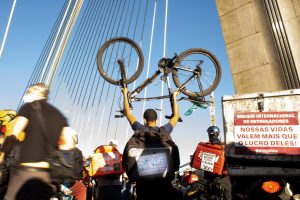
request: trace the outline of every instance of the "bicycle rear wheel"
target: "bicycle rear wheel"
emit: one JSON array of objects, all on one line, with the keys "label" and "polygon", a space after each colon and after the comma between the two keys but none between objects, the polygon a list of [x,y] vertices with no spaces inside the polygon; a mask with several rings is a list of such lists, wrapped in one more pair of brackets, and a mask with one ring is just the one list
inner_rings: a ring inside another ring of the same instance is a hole
[{"label": "bicycle rear wheel", "polygon": [[126,83],[127,84],[131,83],[138,78],[141,73],[143,69],[144,63],[144,59],[142,51],[138,45],[132,40],[128,38],[124,37],[115,37],[105,42],[98,51],[97,56],[97,64],[98,70],[103,78],[111,84],[118,85],[121,78],[120,67],[117,61],[120,59],[122,59],[124,63],[127,78]]},{"label": "bicycle rear wheel", "polygon": [[179,88],[193,75],[193,71],[198,67],[200,67],[200,75],[196,77],[183,88],[182,92],[186,95],[190,97],[200,97],[209,95],[213,91],[215,90],[219,83],[221,78],[221,70],[220,65],[218,61],[214,55],[210,52],[204,49],[198,48],[193,48],[185,51],[179,55],[174,65],[172,73],[173,80],[175,85]]}]

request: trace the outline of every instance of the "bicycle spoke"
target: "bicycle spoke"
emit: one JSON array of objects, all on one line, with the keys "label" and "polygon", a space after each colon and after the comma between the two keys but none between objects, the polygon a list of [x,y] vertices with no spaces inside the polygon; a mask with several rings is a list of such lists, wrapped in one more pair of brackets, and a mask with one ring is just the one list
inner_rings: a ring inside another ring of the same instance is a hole
[{"label": "bicycle spoke", "polygon": [[199,91],[202,92],[202,84],[200,78],[201,77],[198,77],[196,78],[198,83]]},{"label": "bicycle spoke", "polygon": [[115,42],[110,45],[107,48],[104,52],[103,55],[102,61],[101,61],[103,66],[106,66],[106,71],[104,72],[114,80],[118,81],[120,78],[119,64],[117,62],[118,59],[122,59],[124,62],[126,72],[128,77],[132,76],[135,73],[137,64],[138,64],[139,60],[137,53],[134,50],[129,44],[122,42]]},{"label": "bicycle spoke", "polygon": [[188,78],[191,77],[192,74],[185,74],[181,73],[178,75],[183,76]]},{"label": "bicycle spoke", "polygon": [[[183,66],[183,65],[180,65],[180,67],[177,67],[177,69],[183,70],[183,71],[193,72],[195,70],[191,68],[188,68],[189,67]],[[181,67],[182,66],[182,67]]]},{"label": "bicycle spoke", "polygon": [[190,49],[184,52],[178,56],[178,60],[175,64],[173,75],[173,79],[176,86],[179,87],[186,81],[188,77],[191,77],[191,72],[196,73],[197,75],[196,80],[191,81],[190,83],[185,86],[186,90],[182,92],[189,96],[197,97],[198,96],[204,96],[209,94],[217,85],[219,83],[221,70],[218,63],[213,55],[209,52],[203,49],[197,48],[199,49]]}]

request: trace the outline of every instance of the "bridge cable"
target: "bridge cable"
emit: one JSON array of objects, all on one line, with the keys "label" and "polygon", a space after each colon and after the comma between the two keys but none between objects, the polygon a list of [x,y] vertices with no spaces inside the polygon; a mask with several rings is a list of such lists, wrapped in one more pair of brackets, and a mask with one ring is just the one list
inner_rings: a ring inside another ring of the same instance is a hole
[{"label": "bridge cable", "polygon": [[[35,66],[33,72],[30,77],[26,87],[22,95],[22,97],[24,96],[26,92],[28,87],[32,84],[37,82],[40,76],[43,66],[44,61],[45,63],[46,58],[51,47],[51,43],[53,43],[54,36],[57,31],[57,29],[67,5],[67,1],[66,0],[54,25],[47,40]],[[21,99],[18,106],[17,110],[20,108],[23,103],[23,100]]]},{"label": "bridge cable", "polygon": [[[74,68],[78,69],[78,62],[73,61],[75,60],[75,59],[79,61],[78,56],[76,56],[78,49],[83,50],[85,49],[85,47],[81,48],[82,44],[85,44],[85,40],[81,40],[81,37],[87,38],[89,37],[85,37],[88,32],[86,26],[90,26],[90,23],[80,23],[79,27],[76,32],[76,33],[68,53],[68,55],[70,54],[73,56],[68,56],[65,61],[63,65],[64,66],[64,70],[59,73],[63,75],[61,75],[60,78],[60,83],[63,79],[67,80],[67,83],[66,88],[67,92],[63,92],[60,87],[59,90],[60,94],[65,94],[65,93],[69,94],[73,98],[71,91],[70,93],[71,88],[68,88],[69,83],[73,84],[74,76],[69,75],[70,73],[73,74],[74,70]],[[64,96],[63,99],[63,110],[67,106],[71,107],[67,109],[71,110],[70,114],[73,118],[72,114],[73,108],[69,101],[66,101]],[[89,9],[92,5],[89,3],[87,8],[83,15],[83,19],[87,18],[87,14],[90,10]],[[77,132],[78,130],[75,124],[71,123]],[[79,138],[81,133],[79,130],[78,134]],[[79,45],[77,42],[78,38],[81,43],[79,41]],[[82,33],[82,29],[84,29],[83,35]],[[78,54],[81,56],[84,54]],[[67,72],[67,75],[65,75],[65,72]],[[59,84],[59,88],[61,85],[63,84]],[[86,22],[85,20],[80,21],[83,22],[81,21]],[[75,53],[73,53],[74,51],[75,49]],[[76,36],[80,35],[79,36],[79,37]],[[68,103],[68,105],[65,104]],[[73,44],[78,44],[76,45]],[[65,78],[67,77],[68,79]]]},{"label": "bridge cable", "polygon": [[16,4],[16,0],[14,0],[13,3],[10,13],[8,21],[5,32],[4,33],[3,39],[2,42],[0,49],[0,58],[1,58],[4,48],[6,41],[7,35],[10,28],[11,20],[14,13],[15,6]]},{"label": "bridge cable", "polygon": [[[126,21],[129,13],[130,13],[130,8],[129,10],[130,5],[130,1],[128,1],[128,4],[126,8],[126,12],[124,20],[124,22]],[[107,139],[108,131],[110,123],[111,112],[110,115],[108,118],[108,122],[106,131],[105,136],[105,142]],[[110,85],[109,83],[108,88],[105,101],[105,106],[108,98],[108,95],[110,90],[111,84]],[[121,34],[122,36],[125,28],[125,24],[127,23],[123,23],[123,25],[121,30]],[[109,59],[113,58],[112,57],[112,52],[111,54]],[[114,71],[113,69],[111,77],[112,75],[113,77]],[[120,44],[119,46],[118,44],[118,48],[117,50],[119,51]],[[113,61],[116,63],[117,61],[118,60]],[[112,102],[111,106],[113,104]],[[113,100],[114,102],[114,99]]]},{"label": "bridge cable", "polygon": [[[100,26],[96,25],[99,23],[97,23],[100,18],[99,17],[95,19],[94,20],[94,25],[91,31],[91,36],[89,37],[90,39],[88,43],[88,47],[84,57],[85,59],[86,57],[84,65],[90,66],[87,70],[87,66],[84,70],[83,73],[79,73],[81,74],[79,82],[82,84],[78,84],[78,88],[76,91],[75,98],[75,100],[78,94],[78,96],[75,111],[74,113],[78,112],[76,111],[81,111],[81,114],[86,114],[86,109],[84,112],[83,108],[83,104],[86,96],[86,94],[89,89],[93,89],[89,87],[90,77],[88,80],[88,75],[92,76],[92,74],[94,67],[91,62],[95,62],[94,58],[95,58],[94,54],[91,53],[91,50],[95,50],[95,48],[91,48],[90,46],[94,44],[96,48],[95,43],[96,45],[98,39],[97,34],[93,34],[93,32],[98,31]],[[80,116],[84,116],[85,115],[74,114],[75,117],[73,118],[75,122],[77,126]],[[97,14],[100,10],[102,9],[97,9]],[[83,96],[84,89],[85,88],[85,93]],[[82,122],[81,125],[80,129],[82,129]],[[110,7],[113,8],[113,7],[114,6]],[[98,16],[98,14],[95,15]],[[86,89],[85,86],[85,84],[86,85]],[[80,104],[81,101],[81,106]]]},{"label": "bridge cable", "polygon": [[[93,109],[96,97],[96,96],[98,93],[98,89],[100,81],[101,79],[104,83],[104,80],[99,78],[98,78],[96,88],[94,93],[92,89],[90,92],[88,101],[89,103],[91,102],[90,99],[92,97],[92,93],[94,95],[93,98],[91,107],[92,107]],[[108,35],[104,36],[104,33],[107,32],[109,31],[106,31],[108,22],[108,20],[105,20],[105,17],[106,17],[110,16],[106,14],[104,18],[103,23],[106,22],[104,31],[102,28],[102,36],[97,38],[101,40],[101,42],[102,42],[105,36],[106,38],[107,36]],[[93,84],[92,86],[94,86],[95,82],[96,82],[96,78],[99,77],[99,75],[95,69]],[[112,8],[116,9],[116,8],[118,4],[117,4],[110,6],[110,9],[105,9],[109,12],[107,13],[112,13],[111,10]],[[94,119],[98,118],[96,116],[98,114],[97,110],[98,112],[99,104],[97,108],[98,109],[94,109],[95,113],[94,111],[95,118],[94,116]],[[90,132],[94,132],[95,125],[96,121],[94,120],[92,127],[92,131]],[[92,138],[89,138],[88,142],[88,146],[90,147],[93,145],[90,145],[91,141]],[[90,111],[88,119],[90,119],[92,114]],[[103,86],[101,89],[100,95],[102,95]],[[111,21],[113,21],[114,17],[110,17]],[[110,25],[113,23],[108,23],[110,24],[108,28],[108,30],[110,29]],[[98,130],[97,137],[98,138],[98,137],[100,133]],[[100,124],[102,124],[102,118],[100,121]],[[98,51],[95,51],[95,56],[97,52]],[[97,48],[99,45],[100,44],[97,44]],[[97,142],[98,140],[98,139],[96,139]],[[91,87],[93,88],[95,87]],[[94,141],[95,143],[95,139]],[[87,110],[87,107],[86,108]]]},{"label": "bridge cable", "polygon": [[[117,19],[120,18],[119,20],[123,19],[122,18],[122,11],[119,17],[118,14],[119,14],[118,12],[114,12],[113,19],[111,16],[112,21],[113,22],[109,23],[108,32],[107,30],[105,36],[103,31],[102,39],[105,42],[108,38],[113,36],[113,30],[116,29],[115,27],[117,26],[117,30],[118,28],[119,30],[120,22],[118,22],[118,25],[116,25],[117,23]],[[98,100],[97,108],[96,111],[101,109],[100,108],[101,103],[103,93],[104,93],[103,89],[105,88],[106,84],[107,84],[105,80],[102,79],[102,85],[99,99]],[[105,107],[106,105],[104,103],[104,107],[101,113],[102,113],[100,121],[99,128],[97,132],[97,138],[94,142],[98,141],[100,134],[103,121],[103,117],[105,112]],[[96,98],[97,93],[95,91],[92,102],[92,106],[94,106]],[[114,11],[115,10],[120,10],[120,8],[122,4],[120,3],[118,4],[115,5]],[[97,80],[96,90],[97,92],[100,83],[100,79]],[[95,81],[96,75],[100,75],[96,72],[95,71],[94,82],[95,84]],[[96,112],[95,114],[95,118],[97,118],[99,112]],[[93,124],[93,130],[95,127],[95,120]],[[122,10],[124,9],[126,2],[123,5]],[[112,23],[114,25],[111,27]],[[89,141],[89,145],[90,143],[92,141]],[[118,5],[118,8],[116,8],[117,5]],[[91,92],[90,96],[91,98],[91,94],[92,94]]]},{"label": "bridge cable", "polygon": [[[74,82],[78,82],[78,75],[80,74],[84,75],[83,74],[80,69],[77,73],[79,67],[82,65],[82,57],[84,58],[83,54],[84,55],[86,55],[86,49],[89,49],[88,45],[87,47],[88,42],[86,40],[89,38],[93,38],[90,36],[94,34],[91,33],[91,28],[89,27],[97,27],[92,23],[95,22],[91,19],[99,18],[98,11],[97,13],[93,12],[90,12],[86,11],[90,14],[85,22],[89,22],[83,24],[83,30],[84,28],[83,34],[80,35],[85,39],[81,40],[81,45],[76,47],[81,50],[79,52],[74,54],[79,54],[79,56],[77,59],[77,63],[76,61],[72,70],[72,74],[74,74],[73,78],[70,83],[70,93],[73,99],[73,100],[69,106],[70,106],[72,111],[71,113],[72,117],[72,121],[71,123],[76,127],[76,131],[77,129],[78,124],[74,122],[77,113],[78,107],[78,102],[77,105],[75,104],[76,98],[78,94],[78,92],[76,92],[75,94],[76,96],[73,95],[76,84],[77,83],[73,84]],[[90,4],[87,10],[92,7],[93,8],[97,8],[94,4]],[[79,136],[80,138],[82,132],[80,129],[79,132]],[[84,112],[80,114],[84,117]],[[99,1],[96,1],[98,6]],[[75,91],[79,91],[77,88]],[[72,85],[74,85],[75,86],[73,88]],[[79,85],[78,83],[78,87],[77,87],[78,89]]]},{"label": "bridge cable", "polygon": [[[142,35],[139,43],[140,49],[141,47],[143,34],[144,30],[145,18],[144,16],[144,21],[142,31]],[[126,132],[125,137],[125,142],[127,139],[129,128],[129,124],[127,124]],[[141,6],[142,1],[140,0],[139,8],[138,9],[137,15],[138,17],[140,12]],[[136,20],[135,31],[134,29],[134,34],[133,38],[135,38],[136,31],[138,20]],[[133,87],[132,87],[134,90],[136,83],[136,79],[133,83]],[[117,132],[117,128],[114,136],[114,138],[116,138]],[[136,65],[136,71],[138,67],[138,61]],[[146,7],[148,6],[148,0],[147,1]],[[146,9],[145,14],[147,13],[147,9]]]},{"label": "bridge cable", "polygon": [[[154,4],[154,8],[152,22],[151,34],[150,43],[148,58],[147,69],[146,80],[149,76],[150,62],[151,58],[153,42],[153,36],[155,24],[156,14],[156,9],[157,1],[155,0]],[[147,88],[146,86],[144,94],[144,98],[146,98],[147,94]],[[146,103],[144,100],[143,105],[142,113],[143,113],[145,109],[145,105]],[[143,119],[142,120],[143,122]]]},{"label": "bridge cable", "polygon": [[[168,9],[168,0],[166,0],[165,12],[165,16],[164,33],[164,41],[163,56],[165,59],[166,55],[166,44],[167,36],[166,38],[167,29],[167,25]],[[163,110],[163,99],[161,99],[160,106],[160,127],[162,124],[162,118],[164,113]],[[164,83],[162,80],[161,85],[161,96],[164,96]],[[169,79],[165,80],[168,81],[169,81]],[[170,85],[169,83],[168,85]]]},{"label": "bridge cable", "polygon": [[55,48],[56,44],[59,39],[60,35],[59,34],[62,29],[63,26],[65,22],[65,20],[67,16],[67,14],[71,5],[72,1],[69,1],[68,5],[62,19],[58,28],[58,31],[57,31],[52,45],[49,53],[47,57],[47,59],[42,72],[40,78],[39,82],[41,82],[45,81],[45,77],[47,69],[47,67],[50,61],[50,59],[52,56],[52,54]]},{"label": "bridge cable", "polygon": [[[92,90],[91,90],[88,96],[87,101],[85,108],[85,113],[87,110],[87,108],[90,103],[90,100],[92,96],[92,94],[96,94],[97,91],[96,89],[96,92],[93,93]],[[96,81],[97,74],[98,74],[96,70],[94,70],[94,80],[92,82],[92,87],[90,88],[93,88]],[[91,117],[91,113],[89,111],[88,118],[88,123]],[[93,51],[96,53],[92,54],[94,56],[92,56],[93,58],[97,56],[96,55],[97,51]],[[90,74],[89,80],[91,79],[92,75],[93,70]],[[83,107],[84,103],[84,101],[82,101],[82,103],[81,107]],[[86,93],[82,96],[86,96],[87,95]],[[94,63],[94,59],[92,59],[91,62],[93,61]],[[115,6],[117,6],[116,4]],[[99,40],[99,37],[98,38]],[[91,66],[91,63],[90,64]]]},{"label": "bridge cable", "polygon": [[76,118],[79,105],[80,98],[79,89],[82,84],[83,84],[83,80],[82,79],[85,73],[88,66],[85,66],[84,61],[88,56],[87,57],[87,52],[90,48],[90,44],[94,44],[94,41],[91,41],[93,33],[92,34],[93,29],[93,25],[95,18],[97,18],[99,10],[95,9],[97,12],[94,11],[90,16],[90,18],[85,25],[86,32],[84,29],[84,34],[85,36],[82,41],[81,46],[78,51],[76,60],[74,62],[74,67],[70,76],[71,78],[72,76],[71,82],[69,82],[68,81],[70,90],[69,91],[71,97],[72,95],[72,101],[67,105],[71,107],[71,115],[72,117],[71,122],[77,129],[77,124],[75,121]]},{"label": "bridge cable", "polygon": [[[90,8],[94,8],[91,6],[89,6],[92,1],[89,1],[87,7],[87,8],[84,13],[81,22],[80,20],[79,26],[76,30],[74,38],[71,43],[70,47],[67,53],[66,58],[69,58],[72,53],[73,55],[74,50],[77,49],[76,47],[78,39],[82,37],[82,35],[79,35],[79,34],[83,27],[83,24],[87,15],[90,11],[89,7]],[[64,77],[68,77],[68,73],[70,70],[71,67],[68,66],[70,59],[65,59],[63,64],[62,65],[62,69],[58,75],[60,78],[57,84],[58,86],[54,95],[53,100],[54,104],[57,100],[58,103],[58,95],[62,93],[61,88],[61,87],[66,79],[63,80]],[[67,73],[66,75],[65,76],[66,71]],[[68,70],[68,72],[67,72],[67,68]]]},{"label": "bridge cable", "polygon": [[73,29],[76,22],[77,18],[82,6],[83,2],[83,0],[76,0],[69,17],[67,23],[66,21],[66,26],[63,33],[61,37],[61,41],[58,46],[53,59],[50,66],[50,77],[48,74],[48,83],[46,80],[46,83],[50,88],[53,82],[54,76],[56,72],[61,59],[64,51],[65,49],[71,33]]},{"label": "bridge cable", "polygon": [[[135,40],[136,33],[138,22],[139,15],[141,4],[141,0],[140,2],[137,13],[135,21],[134,29],[132,39]],[[116,86],[114,90],[113,101],[111,105],[110,114],[110,118],[111,120],[111,116],[114,103],[116,91],[117,87]],[[129,22],[130,21],[131,23],[133,15],[134,11],[134,7],[136,0],[134,0],[133,5],[132,11],[131,14]],[[114,139],[116,139],[117,135],[118,126],[118,122],[116,125],[116,130],[114,135]],[[128,27],[126,35],[126,37],[128,37],[131,24],[129,24]],[[132,48],[129,55],[129,60],[128,65],[130,65],[131,59]],[[122,56],[124,54],[124,50],[123,52]]]},{"label": "bridge cable", "polygon": [[[147,0],[144,14],[142,29],[141,36],[139,44],[140,48],[142,47],[142,43],[143,39],[145,26],[147,17],[147,13],[148,9],[149,0]],[[128,139],[128,134],[130,125],[128,122],[127,125],[125,137],[125,143],[126,143]],[[136,85],[136,79],[133,84],[132,90],[134,90]],[[136,70],[137,70],[138,64],[137,62]],[[142,0],[140,2],[141,4]]]},{"label": "bridge cable", "polygon": [[[109,35],[110,30],[113,29],[116,25],[118,17],[118,15],[116,15],[112,18],[113,17],[109,18],[112,20],[111,23],[109,23],[108,31],[104,31],[102,36],[102,40],[106,40],[110,37],[112,37],[113,32]],[[103,121],[103,117],[105,112],[105,107],[106,105],[104,103],[104,107],[101,113],[102,114],[101,117],[96,139],[94,142],[98,141],[100,134]],[[102,99],[103,91],[104,87],[105,89],[106,81],[105,82],[102,78],[102,87],[100,87],[101,89],[99,93],[100,93],[100,98],[99,96],[98,101],[96,111],[100,110],[100,103]],[[95,91],[92,102],[92,107],[94,106],[96,99],[97,92],[96,93]],[[100,83],[100,78],[99,80],[98,78],[96,86],[96,91],[97,91]],[[93,130],[94,130],[96,123],[96,122],[94,119],[94,122],[92,126]],[[120,6],[123,4],[119,3],[121,4],[118,4],[118,9],[115,8],[114,10],[120,10]],[[95,119],[98,118],[97,117],[100,112],[96,112],[95,115]],[[124,2],[122,7],[122,11],[124,9],[126,2]],[[123,11],[122,13],[121,11],[120,17],[119,17],[121,22]],[[120,23],[120,22],[118,22],[117,29],[119,29]],[[91,142],[91,140],[89,140],[88,144],[92,143]],[[111,29],[111,25],[113,24],[113,26]],[[95,73],[95,77],[93,78],[96,78],[96,74]],[[106,32],[106,35],[103,34]],[[98,72],[97,74],[99,75]],[[117,13],[116,11],[115,13]],[[95,79],[94,80],[95,83]]]}]

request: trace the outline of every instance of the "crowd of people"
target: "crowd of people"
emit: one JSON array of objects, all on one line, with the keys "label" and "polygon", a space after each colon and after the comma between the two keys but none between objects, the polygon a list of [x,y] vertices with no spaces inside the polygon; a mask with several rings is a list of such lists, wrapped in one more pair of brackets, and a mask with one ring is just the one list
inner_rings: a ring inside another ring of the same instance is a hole
[{"label": "crowd of people", "polygon": [[[49,90],[43,83],[38,83],[29,87],[24,97],[25,104],[18,110],[10,135],[0,132],[0,167],[4,166],[0,174],[1,182],[0,199],[8,200],[21,199],[61,199],[69,197],[78,200],[92,199],[101,200],[127,200],[131,199],[142,200],[170,200],[183,199],[184,195],[179,195],[173,184],[175,174],[179,166],[179,157],[174,156],[175,148],[171,152],[172,159],[167,159],[169,171],[158,178],[150,178],[149,174],[143,177],[138,161],[132,169],[128,160],[133,155],[129,145],[124,149],[122,163],[123,173],[108,174],[101,176],[91,176],[88,171],[88,165],[80,150],[76,145],[78,141],[77,133],[70,127],[65,116],[56,108],[47,102]],[[176,98],[179,92],[173,92],[173,101],[172,110],[173,114],[168,123],[161,127],[156,126],[157,114],[154,109],[147,109],[144,113],[144,123],[138,122],[130,110],[128,99],[128,91],[125,86],[122,90],[124,101],[124,114],[135,133],[133,137],[143,136],[146,149],[148,144],[158,144],[156,140],[160,137],[161,145],[168,145],[172,142],[171,133],[179,119],[179,112]],[[220,183],[224,192],[224,200],[231,200],[231,185],[225,167],[220,175],[204,172],[204,177],[207,181]],[[217,126],[208,128],[209,140],[207,144],[222,145],[219,136],[220,131]],[[117,148],[118,144],[115,140],[111,140],[107,145]],[[58,172],[54,173],[55,161],[60,163]],[[22,142],[18,139],[20,134],[25,132],[26,137]],[[139,158],[145,157],[149,158],[152,156],[139,154]],[[167,148],[174,148],[177,146],[173,144]],[[153,140],[148,136],[154,133]],[[160,151],[157,155],[164,155]],[[124,152],[126,148],[129,153]]]}]

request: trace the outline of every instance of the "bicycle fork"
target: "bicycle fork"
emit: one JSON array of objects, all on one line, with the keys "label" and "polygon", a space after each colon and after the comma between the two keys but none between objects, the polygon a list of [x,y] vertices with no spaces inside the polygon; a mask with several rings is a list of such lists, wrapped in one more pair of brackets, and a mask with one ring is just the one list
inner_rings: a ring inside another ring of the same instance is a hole
[{"label": "bicycle fork", "polygon": [[[170,116],[164,116],[168,119],[172,118],[174,116],[173,109],[173,104],[174,98],[173,100],[172,90],[170,84],[169,78],[167,75],[166,79],[168,87],[170,103],[171,103],[172,115]],[[181,87],[176,90],[181,91],[187,86],[185,85],[187,85],[194,79],[195,79],[197,75],[198,77],[201,71],[200,72],[198,67],[194,72],[192,76],[181,85]],[[178,121],[181,122],[183,121],[181,117],[179,117]]]},{"label": "bicycle fork", "polygon": [[[123,59],[118,59],[118,61],[117,61],[120,67],[121,76],[121,80],[119,82],[119,86],[120,84],[122,88],[128,87],[127,86],[127,77],[125,69],[125,67]],[[124,110],[121,110],[122,115],[115,115],[115,117],[123,117],[124,115]],[[129,108],[132,109],[132,105],[129,99],[128,100]]]},{"label": "bicycle fork", "polygon": [[[182,84],[180,88],[178,88],[179,91],[183,90],[186,86],[187,85],[194,79],[198,76],[202,75],[201,74],[201,69],[198,65],[197,67],[193,72],[193,76],[192,76]],[[202,85],[201,88],[199,89],[202,89]]]},{"label": "bicycle fork", "polygon": [[125,62],[121,59],[117,59],[119,60],[117,61],[120,67],[121,75],[121,79],[119,83],[123,89],[124,88],[126,87],[126,83],[127,79],[126,74],[124,63]]}]

